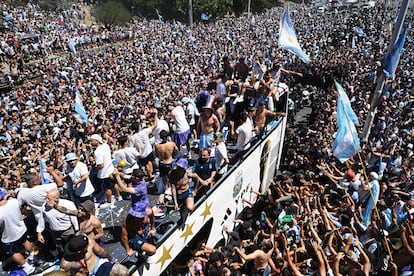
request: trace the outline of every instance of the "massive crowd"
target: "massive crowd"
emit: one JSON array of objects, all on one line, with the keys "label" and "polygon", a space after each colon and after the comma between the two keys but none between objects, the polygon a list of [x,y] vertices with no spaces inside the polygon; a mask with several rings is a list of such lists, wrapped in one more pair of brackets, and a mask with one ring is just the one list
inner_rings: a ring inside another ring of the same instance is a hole
[{"label": "massive crowd", "polygon": [[[38,265],[33,246],[26,238],[26,230],[38,235],[30,237],[46,245],[53,244],[41,258],[60,262],[60,267],[74,274],[88,271],[94,275],[125,275],[126,271],[99,243],[104,232],[93,210],[109,206],[116,200],[123,200],[120,191],[130,193],[133,204],[123,225],[122,243],[129,255],[135,250],[150,255],[155,252],[150,237],[154,234],[151,210],[148,206],[146,182],[153,183],[158,174],[162,181],[157,181],[157,192],[162,193],[171,188],[173,207],[179,209],[183,220],[212,182],[225,174],[230,155],[226,151],[225,142],[233,142],[236,147],[235,157],[247,149],[255,135],[259,135],[267,117],[283,116],[278,91],[279,81],[287,84],[297,107],[302,105],[303,90],[310,94],[312,112],[306,125],[297,125],[290,119],[286,138],[283,174],[274,179],[265,195],[260,195],[257,202],[246,202],[246,211],[235,223],[235,229],[223,229],[229,239],[225,246],[213,249],[201,244],[199,250],[187,253],[182,264],[175,260],[174,273],[198,275],[269,275],[352,274],[411,275],[413,260],[414,167],[413,154],[413,80],[412,37],[409,33],[394,81],[388,79],[369,139],[363,146],[360,155],[341,165],[331,154],[335,131],[336,95],[333,83],[334,79],[343,85],[362,124],[367,116],[370,100],[391,33],[390,27],[397,12],[389,3],[377,2],[375,8],[359,10],[355,13],[334,11],[321,14],[310,6],[295,5],[291,15],[301,44],[312,60],[308,66],[277,46],[277,36],[282,8],[275,8],[256,15],[254,22],[242,16],[195,24],[193,30],[178,22],[136,20],[127,27],[108,30],[82,23],[85,15],[81,5],[45,14],[33,4],[22,7],[1,6],[3,11],[0,54],[2,66],[1,91],[1,170],[0,217],[2,224],[1,252],[6,256],[3,267],[13,262],[27,274],[32,273]],[[21,212],[26,216],[33,212],[37,225],[36,229],[23,223]],[[76,93],[80,96],[87,118],[75,106]],[[200,158],[194,161],[192,157],[194,142],[199,149]],[[359,36],[352,29],[360,26],[366,35]],[[410,10],[405,21],[412,22],[413,16]],[[188,161],[195,163],[193,171],[188,170]],[[188,178],[193,179],[194,187],[188,185]],[[295,113],[295,106],[291,105],[290,115]]]}]

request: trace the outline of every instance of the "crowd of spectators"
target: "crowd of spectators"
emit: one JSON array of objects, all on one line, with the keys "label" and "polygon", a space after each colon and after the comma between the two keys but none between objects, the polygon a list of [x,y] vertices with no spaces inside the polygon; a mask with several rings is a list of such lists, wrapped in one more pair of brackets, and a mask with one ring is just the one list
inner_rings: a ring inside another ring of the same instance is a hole
[{"label": "crowd of spectators", "polygon": [[[354,13],[333,11],[321,14],[310,6],[295,5],[291,15],[301,44],[312,60],[308,66],[277,46],[277,36],[282,8],[275,8],[256,15],[254,22],[242,16],[195,24],[193,30],[178,22],[135,20],[126,28],[106,29],[86,26],[83,22],[85,15],[79,5],[52,13],[44,13],[34,4],[15,8],[2,3],[3,14],[0,55],[2,67],[1,127],[1,184],[21,205],[26,204],[47,219],[55,238],[61,238],[64,231],[52,220],[59,215],[73,231],[81,230],[76,221],[58,213],[60,203],[67,209],[80,208],[94,219],[92,201],[111,203],[111,167],[94,166],[103,163],[96,153],[98,146],[110,152],[120,151],[136,132],[139,139],[126,148],[135,148],[149,179],[153,177],[151,167],[145,166],[153,161],[146,152],[151,132],[160,141],[174,141],[178,147],[190,149],[189,140],[196,141],[203,136],[213,137],[199,142],[200,148],[210,148],[213,139],[216,143],[234,140],[239,155],[250,146],[254,121],[264,119],[255,113],[264,108],[269,112],[281,112],[277,97],[279,80],[291,87],[291,96],[299,107],[303,90],[311,91],[311,112],[306,125],[297,125],[290,119],[285,142],[285,158],[282,175],[276,178],[265,195],[259,195],[256,202],[244,201],[249,206],[231,230],[223,229],[228,235],[228,243],[213,250],[202,246],[182,269],[195,274],[224,275],[242,273],[250,275],[368,274],[409,275],[414,258],[412,216],[414,212],[413,108],[412,83],[413,78],[412,37],[410,31],[394,80],[388,80],[368,141],[363,144],[360,154],[342,165],[332,155],[335,127],[336,94],[333,85],[334,79],[343,85],[361,122],[367,117],[370,101],[391,35],[390,28],[397,11],[386,3],[377,2],[375,7]],[[51,257],[67,255],[67,269],[80,271],[92,266],[71,266],[70,259],[80,250],[106,259],[104,269],[117,269],[107,252],[100,249],[92,231],[87,233],[83,238],[58,243]],[[95,192],[75,193],[79,184],[67,170],[78,163],[86,168]],[[12,259],[27,272],[32,272],[33,250],[25,240],[19,240],[27,254],[27,262],[19,256]],[[65,181],[75,185],[73,200],[76,204],[60,199],[56,189],[65,186]],[[25,232],[21,221],[14,221],[20,231],[2,235],[2,246],[7,254],[15,253],[6,245],[17,240],[5,240]],[[84,119],[75,112],[75,97],[79,93],[88,118]],[[207,188],[217,173],[204,177],[192,171],[192,177]],[[15,201],[1,192],[0,218],[8,214],[3,206]],[[54,183],[31,188],[42,182],[46,172]],[[352,29],[360,26],[366,35],[359,36]],[[159,135],[163,129],[171,135],[171,140]],[[36,194],[36,200],[30,201],[24,194]],[[159,155],[164,161],[170,164],[171,156]],[[221,171],[229,161],[225,163],[213,165]],[[213,152],[208,149],[197,164]],[[405,21],[412,22],[413,16],[410,10]],[[199,125],[191,120],[200,116]],[[120,199],[119,190],[115,189],[116,199]],[[159,192],[169,187],[166,182]],[[46,169],[40,168],[44,159]],[[209,96],[215,97],[213,106]],[[130,170],[135,164],[126,164]]]}]

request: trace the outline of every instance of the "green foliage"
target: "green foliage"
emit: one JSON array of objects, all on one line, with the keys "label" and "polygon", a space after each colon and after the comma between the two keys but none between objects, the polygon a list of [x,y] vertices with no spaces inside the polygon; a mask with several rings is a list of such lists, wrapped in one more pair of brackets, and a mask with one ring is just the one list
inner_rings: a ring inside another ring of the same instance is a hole
[{"label": "green foliage", "polygon": [[110,30],[112,26],[117,25],[121,26],[127,24],[131,19],[131,14],[125,7],[122,3],[113,1],[111,0],[101,5],[96,7],[92,10],[92,14],[98,22],[100,22],[105,25],[106,28]]},{"label": "green foliage", "polygon": [[69,8],[72,4],[76,3],[74,1],[70,0],[63,0],[59,1],[53,0],[40,0],[36,1],[33,1],[38,4],[41,9],[47,11],[53,11],[59,8],[64,9]]},{"label": "green foliage", "polygon": [[14,7],[26,6],[29,1],[27,0],[17,0],[11,1],[13,0],[11,0],[5,1],[6,4]]}]

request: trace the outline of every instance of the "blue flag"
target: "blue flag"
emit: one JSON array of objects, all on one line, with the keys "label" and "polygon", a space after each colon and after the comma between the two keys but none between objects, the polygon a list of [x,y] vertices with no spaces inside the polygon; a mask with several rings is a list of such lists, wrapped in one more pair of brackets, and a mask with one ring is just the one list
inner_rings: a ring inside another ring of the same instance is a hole
[{"label": "blue flag", "polygon": [[206,21],[210,20],[209,19],[209,16],[204,13],[202,13],[201,16],[201,20]]},{"label": "blue flag", "polygon": [[159,9],[156,9],[156,13],[159,21],[162,23],[164,22],[164,19],[162,15],[161,16],[158,10]]},{"label": "blue flag", "polygon": [[5,21],[9,21],[13,20],[13,15],[11,14],[7,14],[4,18]]},{"label": "blue flag", "polygon": [[72,39],[71,39],[68,44],[68,47],[71,53],[73,53],[75,56],[77,53],[76,48],[76,44],[74,40]]},{"label": "blue flag", "polygon": [[399,62],[400,56],[403,50],[403,48],[405,41],[406,36],[408,29],[408,25],[406,25],[403,30],[395,44],[394,44],[384,60],[384,74],[387,78],[391,78],[394,79],[397,66]]},{"label": "blue flag", "polygon": [[76,89],[75,104],[75,113],[81,118],[84,123],[88,122],[88,115],[87,117],[86,111],[83,106],[82,101],[80,94],[80,92],[77,87]]},{"label": "blue flag", "polygon": [[41,185],[50,183],[50,179],[45,176],[46,172],[46,163],[44,159],[42,158],[40,161],[40,175]]},{"label": "blue flag", "polygon": [[357,118],[351,107],[348,97],[342,87],[339,83],[335,82],[338,92],[337,112],[337,116],[336,120],[338,129],[336,135],[333,147],[333,155],[342,163],[346,161],[355,155],[360,149],[360,144],[355,125],[359,125]]},{"label": "blue flag", "polygon": [[339,83],[335,81],[335,85],[337,89],[338,93],[338,97],[340,97],[341,101],[342,104],[343,102],[343,109],[346,113],[347,119],[352,121],[355,126],[359,126],[359,122],[357,117],[351,106],[350,100],[349,99],[344,89]]},{"label": "blue flag", "polygon": [[355,26],[354,28],[353,26],[353,30],[358,36],[362,37],[366,37],[366,35],[362,29],[363,28],[361,28],[357,26]]},{"label": "blue flag", "polygon": [[299,44],[293,25],[290,18],[289,11],[289,7],[287,7],[283,13],[281,20],[280,27],[279,38],[278,42],[281,48],[285,49],[285,50],[289,51],[300,58],[306,63],[310,62],[308,55],[304,52]]},{"label": "blue flag", "polygon": [[191,42],[195,42],[196,40],[192,34],[192,32],[189,33],[189,38]]}]

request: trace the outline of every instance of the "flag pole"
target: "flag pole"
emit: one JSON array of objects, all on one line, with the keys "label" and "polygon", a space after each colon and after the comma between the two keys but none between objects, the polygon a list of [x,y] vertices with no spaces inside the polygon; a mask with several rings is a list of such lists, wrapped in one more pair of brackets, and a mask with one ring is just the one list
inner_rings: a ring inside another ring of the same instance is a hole
[{"label": "flag pole", "polygon": [[[370,194],[370,197],[372,201],[375,213],[378,219],[380,219],[380,215],[377,206],[376,202],[375,202],[371,187],[369,185],[369,181],[367,173],[360,153],[361,149],[360,145],[358,145],[353,134],[352,138],[355,149],[358,149],[357,153],[363,172],[364,178],[367,184],[367,185],[363,184],[361,185],[368,186],[368,190]],[[379,228],[384,240],[385,245],[389,256],[391,261],[393,261],[392,253],[391,252],[388,241],[384,233],[384,230],[381,223],[378,224]],[[343,111],[348,125],[349,129],[352,130],[350,120],[348,117],[348,114],[345,109],[345,106],[342,104]],[[337,86],[336,89],[338,90]],[[338,93],[339,95],[339,90]]]},{"label": "flag pole", "polygon": [[[381,101],[381,97],[382,93],[385,83],[385,76],[383,70],[382,70],[378,79],[377,83],[370,105],[365,123],[363,129],[363,131],[360,137],[362,141],[367,142],[369,137],[370,131],[376,114],[377,108]],[[388,47],[387,52],[385,56],[389,54],[401,33],[407,12],[409,6],[410,0],[403,0],[402,3],[396,24],[395,24],[391,42]]]}]

